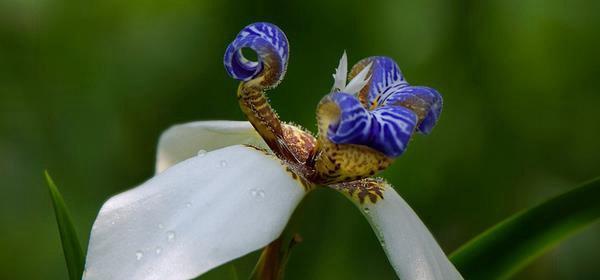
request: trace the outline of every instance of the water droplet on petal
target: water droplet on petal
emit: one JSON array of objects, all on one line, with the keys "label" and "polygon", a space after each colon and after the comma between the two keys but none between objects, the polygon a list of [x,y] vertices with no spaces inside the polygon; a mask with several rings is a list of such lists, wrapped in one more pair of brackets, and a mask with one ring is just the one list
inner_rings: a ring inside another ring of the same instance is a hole
[{"label": "water droplet on petal", "polygon": [[165,226],[161,223],[160,223],[156,226],[160,229],[163,229],[164,227]]},{"label": "water droplet on petal", "polygon": [[203,149],[202,149],[198,151],[197,154],[198,157],[204,157],[207,153],[207,151]]},{"label": "water droplet on petal", "polygon": [[192,205],[192,203],[190,202],[188,202],[184,205],[188,208],[190,208]]},{"label": "water droplet on petal", "polygon": [[144,255],[142,251],[141,250],[137,250],[139,251],[136,251],[135,256],[136,254],[136,260],[139,261],[143,258]]},{"label": "water droplet on petal", "polygon": [[265,196],[266,195],[264,190],[259,188],[253,188],[249,190],[252,197],[253,197],[258,200],[260,200],[264,198]]},{"label": "water droplet on petal", "polygon": [[117,223],[115,221],[111,221],[110,223],[111,225],[115,225]]},{"label": "water droplet on petal", "polygon": [[172,242],[174,241],[176,237],[176,233],[173,231],[168,231],[167,234],[167,241]]},{"label": "water droplet on petal", "polygon": [[223,168],[227,166],[228,165],[227,161],[223,160],[221,160],[219,164],[220,167]]},{"label": "water droplet on petal", "polygon": [[157,255],[161,254],[162,250],[162,248],[160,247],[156,247],[155,250],[156,255]]}]

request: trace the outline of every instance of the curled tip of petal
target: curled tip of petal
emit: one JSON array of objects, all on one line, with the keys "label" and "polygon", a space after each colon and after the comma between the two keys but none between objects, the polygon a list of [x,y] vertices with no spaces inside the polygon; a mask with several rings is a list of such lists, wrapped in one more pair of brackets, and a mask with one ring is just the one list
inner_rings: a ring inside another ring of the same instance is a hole
[{"label": "curled tip of petal", "polygon": [[380,99],[380,105],[384,106],[389,105],[400,105],[410,109],[418,115],[419,123],[417,127],[417,131],[423,134],[430,134],[440,116],[442,109],[443,101],[442,97],[435,89],[422,86],[406,86],[401,88],[397,91],[385,98]]},{"label": "curled tip of petal", "polygon": [[442,110],[443,100],[442,96],[435,90],[430,88],[430,91],[433,97],[433,100],[425,116],[420,123],[417,129],[420,133],[426,134],[430,134],[436,124]]},{"label": "curled tip of petal", "polygon": [[[274,86],[282,80],[286,70],[288,61],[289,47],[287,38],[282,30],[275,25],[270,23],[261,22],[251,24],[242,29],[231,44],[227,48],[224,57],[224,65],[227,72],[232,78],[242,81],[247,81],[259,78],[265,79],[260,83],[266,86]],[[244,57],[241,50],[245,48],[253,50],[257,55],[258,61],[251,61]]]}]

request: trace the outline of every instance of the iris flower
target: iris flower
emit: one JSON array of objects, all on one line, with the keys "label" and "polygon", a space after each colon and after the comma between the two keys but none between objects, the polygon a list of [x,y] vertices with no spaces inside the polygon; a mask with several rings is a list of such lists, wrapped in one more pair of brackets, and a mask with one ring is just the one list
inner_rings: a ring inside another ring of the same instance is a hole
[{"label": "iris flower", "polygon": [[[442,97],[432,88],[411,86],[407,83],[395,62],[389,57],[369,57],[358,62],[348,74],[346,53],[341,59],[334,75],[334,86],[317,106],[318,135],[314,136],[303,128],[281,121],[269,104],[264,91],[274,87],[282,80],[287,68],[289,48],[287,37],[277,26],[267,23],[254,23],[242,29],[225,53],[224,62],[227,73],[240,82],[237,92],[238,103],[249,121],[203,121],[177,125],[164,132],[159,141],[155,176],[135,188],[110,198],[102,207],[92,229],[86,261],[84,279],[189,279],[200,275],[218,266],[266,246],[281,235],[294,209],[307,194],[317,187],[328,187],[341,192],[360,209],[377,235],[397,275],[402,279],[462,279],[424,224],[388,182],[373,176],[390,165],[405,149],[414,133],[430,133],[441,113]],[[257,61],[247,60],[241,52],[246,48],[257,53]]]}]

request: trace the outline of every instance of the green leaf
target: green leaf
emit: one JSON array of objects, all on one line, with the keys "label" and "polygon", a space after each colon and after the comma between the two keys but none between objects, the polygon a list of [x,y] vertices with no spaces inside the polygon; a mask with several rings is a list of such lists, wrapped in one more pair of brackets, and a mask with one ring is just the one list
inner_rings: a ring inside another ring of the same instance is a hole
[{"label": "green leaf", "polygon": [[58,189],[47,171],[45,171],[45,176],[51,196],[57,222],[59,230],[64,254],[69,274],[70,280],[81,279],[84,265],[84,257],[71,217],[64,201]]},{"label": "green leaf", "polygon": [[516,214],[484,232],[467,243],[450,255],[450,259],[461,273],[465,279],[502,279],[510,276],[521,269],[554,245],[582,228],[595,222],[600,218],[600,177],[581,186],[547,201],[539,205]]}]

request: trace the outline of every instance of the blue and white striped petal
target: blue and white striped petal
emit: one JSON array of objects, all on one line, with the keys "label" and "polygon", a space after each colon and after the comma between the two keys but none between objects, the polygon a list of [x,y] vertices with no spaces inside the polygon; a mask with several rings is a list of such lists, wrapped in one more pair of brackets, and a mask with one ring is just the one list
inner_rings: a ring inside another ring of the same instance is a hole
[{"label": "blue and white striped petal", "polygon": [[389,106],[379,108],[373,111],[369,111],[363,107],[359,100],[355,96],[345,93],[333,93],[326,97],[337,105],[340,111],[339,120],[331,125],[328,130],[328,137],[331,142],[338,144],[354,144],[367,146],[381,152],[390,157],[396,157],[402,154],[405,150],[411,137],[417,123],[417,117],[415,113],[405,107],[399,106]]},{"label": "blue and white striped petal", "polygon": [[443,101],[442,96],[434,89],[422,86],[406,86],[393,93],[379,99],[378,106],[390,106],[399,105],[412,109],[420,118],[420,122],[417,128],[418,131],[424,134],[429,134],[435,125],[441,113]]},{"label": "blue and white striped petal", "polygon": [[[232,43],[227,47],[224,58],[224,63],[227,73],[233,78],[242,81],[248,81],[263,76],[268,79],[270,86],[276,85],[283,77],[287,68],[289,51],[289,46],[287,38],[281,29],[270,23],[261,22],[251,24],[242,29]],[[257,53],[258,61],[251,61],[245,58],[242,53],[242,48],[247,48],[251,49]],[[274,72],[271,73],[263,73],[264,68]],[[264,67],[266,63],[269,67]]]},{"label": "blue and white striped petal", "polygon": [[328,129],[328,137],[333,143],[340,144],[349,144],[368,145],[371,136],[372,116],[370,112],[366,110],[354,95],[339,92],[341,93],[333,93],[325,97],[335,103],[339,109],[340,113],[338,122],[332,123]]},{"label": "blue and white striped petal", "polygon": [[372,111],[373,121],[374,124],[371,130],[371,135],[372,142],[370,146],[377,150],[382,152],[390,157],[399,157],[405,150],[415,129],[418,120],[417,116],[414,112],[407,108],[399,106],[387,106],[385,107],[378,108]]},{"label": "blue and white striped petal", "polygon": [[360,93],[367,96],[362,96],[361,100],[366,101],[365,106],[369,107],[376,102],[376,98],[387,92],[393,91],[395,88],[403,86],[407,84],[398,66],[394,60],[388,57],[382,56],[374,56],[363,59],[356,64],[351,72],[355,72],[369,64],[372,64],[371,77],[369,84],[368,89]]}]

